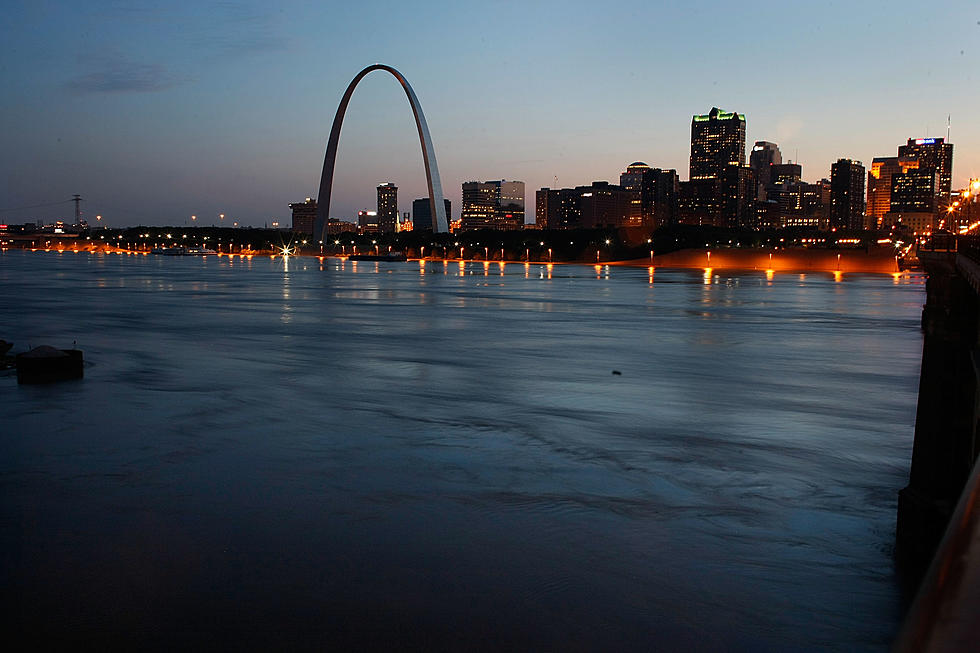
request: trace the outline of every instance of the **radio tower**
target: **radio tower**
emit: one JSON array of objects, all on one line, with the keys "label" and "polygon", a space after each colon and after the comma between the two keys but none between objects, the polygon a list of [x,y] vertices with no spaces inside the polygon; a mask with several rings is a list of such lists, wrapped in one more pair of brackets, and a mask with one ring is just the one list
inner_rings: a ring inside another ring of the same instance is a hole
[{"label": "radio tower", "polygon": [[75,204],[75,225],[80,225],[80,203],[82,199],[79,194],[74,194],[72,200]]}]

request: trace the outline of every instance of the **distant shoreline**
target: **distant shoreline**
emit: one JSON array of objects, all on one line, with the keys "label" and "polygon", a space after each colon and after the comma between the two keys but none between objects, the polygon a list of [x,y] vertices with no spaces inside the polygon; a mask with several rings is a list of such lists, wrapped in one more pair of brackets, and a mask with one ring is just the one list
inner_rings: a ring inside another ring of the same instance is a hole
[{"label": "distant shoreline", "polygon": [[[852,249],[839,250],[808,248],[703,248],[680,250],[647,258],[603,261],[537,261],[466,258],[408,258],[406,262],[426,262],[541,265],[565,265],[676,269],[703,269],[757,272],[810,272],[895,274],[901,272],[897,256],[885,249],[868,251]],[[91,246],[82,248],[68,247],[31,248],[27,247],[4,248],[3,251],[14,250],[41,252],[135,255],[154,255],[150,251],[121,249],[108,246]],[[221,252],[204,256],[251,258],[255,256],[281,258],[284,254],[271,250],[254,250],[238,253]],[[349,255],[311,253],[299,251],[288,256],[296,257],[349,260]]]}]

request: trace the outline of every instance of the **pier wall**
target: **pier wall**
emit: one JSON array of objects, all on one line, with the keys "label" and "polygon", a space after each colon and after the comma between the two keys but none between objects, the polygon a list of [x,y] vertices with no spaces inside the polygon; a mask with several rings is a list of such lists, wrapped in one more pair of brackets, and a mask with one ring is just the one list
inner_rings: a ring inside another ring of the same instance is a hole
[{"label": "pier wall", "polygon": [[892,248],[877,248],[870,251],[847,249],[840,250],[797,248],[736,248],[700,249],[681,250],[653,257],[653,266],[658,267],[760,270],[807,272],[812,271],[883,273],[899,273],[898,261]]}]

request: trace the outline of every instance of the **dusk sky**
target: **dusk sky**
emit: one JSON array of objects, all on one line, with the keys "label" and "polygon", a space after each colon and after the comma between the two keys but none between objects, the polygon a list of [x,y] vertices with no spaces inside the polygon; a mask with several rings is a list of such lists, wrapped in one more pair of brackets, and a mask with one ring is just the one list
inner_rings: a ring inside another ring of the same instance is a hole
[{"label": "dusk sky", "polygon": [[[108,226],[182,224],[196,213],[199,224],[217,223],[219,212],[252,226],[290,218],[287,203],[315,195],[330,125],[343,91],[359,69],[376,62],[392,65],[408,78],[421,101],[432,135],[445,191],[458,217],[462,181],[505,178],[526,181],[529,221],[537,187],[617,180],[632,160],[674,169],[687,180],[691,116],[716,106],[747,115],[747,150],[756,139],[778,142],[785,159],[800,160],[807,181],[829,176],[830,163],[844,156],[869,164],[874,156],[892,156],[909,137],[945,136],[948,114],[954,151],[953,188],[980,174],[980,4],[973,0],[928,3],[903,1],[797,3],[793,2],[426,2],[120,2],[6,2],[0,24],[2,100],[0,104],[0,222],[71,217],[71,204],[12,210],[58,202],[80,193],[88,219],[100,212]],[[356,90],[343,129],[330,215],[351,220],[358,209],[375,208],[377,183],[396,182],[402,212],[426,192],[421,155],[409,104],[393,77],[375,71]]]}]

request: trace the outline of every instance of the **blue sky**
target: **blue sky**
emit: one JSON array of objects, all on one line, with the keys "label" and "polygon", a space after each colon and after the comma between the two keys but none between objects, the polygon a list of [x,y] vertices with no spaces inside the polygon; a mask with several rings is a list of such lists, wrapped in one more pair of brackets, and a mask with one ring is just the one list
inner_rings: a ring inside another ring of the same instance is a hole
[{"label": "blue sky", "polygon": [[[537,187],[617,180],[625,165],[637,159],[687,175],[691,115],[717,106],[747,114],[747,145],[758,139],[776,141],[787,159],[799,159],[808,181],[827,176],[835,159],[894,155],[908,137],[945,136],[946,116],[951,115],[955,187],[980,174],[980,3],[971,2],[622,2],[605,5],[593,2],[370,2],[42,2],[5,2],[0,32],[0,125],[0,219],[13,222],[70,215],[70,204],[12,212],[8,208],[57,202],[80,192],[88,214],[102,213],[108,225],[181,224],[193,213],[206,225],[222,213],[254,226],[289,217],[287,203],[316,195],[325,144],[338,101],[353,75],[375,61],[395,66],[411,81],[426,113],[446,191],[458,215],[462,181],[506,178],[526,181],[529,210]],[[396,80],[376,71],[357,88],[344,124],[331,215],[344,218],[375,205],[375,185],[390,180],[398,184],[401,211],[426,192],[421,156],[410,108]]]}]

